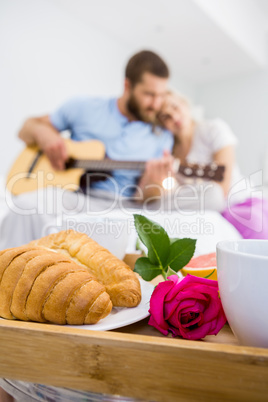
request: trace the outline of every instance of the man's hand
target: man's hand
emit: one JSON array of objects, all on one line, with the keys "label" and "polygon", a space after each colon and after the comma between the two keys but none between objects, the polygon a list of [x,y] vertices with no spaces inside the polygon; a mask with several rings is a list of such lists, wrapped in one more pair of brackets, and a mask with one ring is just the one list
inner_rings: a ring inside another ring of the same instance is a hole
[{"label": "man's hand", "polygon": [[65,143],[60,134],[53,126],[50,121],[49,116],[43,116],[36,118],[30,118],[26,120],[19,133],[19,137],[28,145],[32,145],[37,144],[40,149],[44,152],[50,161],[53,168],[57,170],[63,170],[65,166],[65,162],[68,160],[68,155]]},{"label": "man's hand", "polygon": [[49,159],[52,166],[55,170],[63,170],[65,167],[65,162],[67,161],[68,157],[66,146],[63,139],[58,135],[55,136],[57,137],[46,139],[43,144],[40,144],[42,149],[46,155]]},{"label": "man's hand", "polygon": [[164,151],[163,157],[159,159],[154,159],[147,162],[146,165],[145,171],[139,183],[139,191],[136,191],[135,196],[140,200],[140,191],[142,191],[143,197],[142,201],[149,200],[153,201],[156,197],[160,197],[162,193],[163,189],[162,184],[163,180],[170,176],[174,176],[174,172],[173,167],[174,159],[172,155],[168,151]]},{"label": "man's hand", "polygon": [[167,151],[164,151],[163,157],[160,159],[154,159],[147,162],[144,174],[144,178],[145,176],[147,184],[155,184],[162,185],[163,180],[168,177],[174,175],[173,165],[174,161],[174,157]]}]

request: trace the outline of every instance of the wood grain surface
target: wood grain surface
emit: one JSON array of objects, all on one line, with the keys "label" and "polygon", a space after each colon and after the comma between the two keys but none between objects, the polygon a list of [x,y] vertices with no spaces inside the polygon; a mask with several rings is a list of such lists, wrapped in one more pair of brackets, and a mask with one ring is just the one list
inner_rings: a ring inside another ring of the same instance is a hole
[{"label": "wood grain surface", "polygon": [[127,396],[143,400],[158,401],[219,401],[224,400],[233,401],[267,401],[268,389],[268,349],[244,347],[237,345],[228,325],[215,337],[205,342],[188,341],[181,339],[166,338],[147,325],[147,320],[116,331],[99,332],[53,325],[4,320],[0,320],[0,377],[22,380],[63,387]]}]

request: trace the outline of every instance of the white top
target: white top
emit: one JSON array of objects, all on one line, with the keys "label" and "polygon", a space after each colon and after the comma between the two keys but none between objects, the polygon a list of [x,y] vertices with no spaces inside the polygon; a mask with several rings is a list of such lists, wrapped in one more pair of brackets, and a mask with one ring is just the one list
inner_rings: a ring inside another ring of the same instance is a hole
[{"label": "white top", "polygon": [[[231,145],[236,146],[238,141],[229,126],[222,119],[216,119],[214,120],[206,120],[197,122],[194,134],[192,145],[190,151],[187,156],[186,159],[188,163],[208,164],[213,162],[213,157],[215,153],[227,146]],[[242,182],[238,192],[232,190],[232,198],[229,194],[229,197],[231,204],[241,201],[248,197],[248,185],[241,173],[237,164],[235,164],[233,168],[231,183],[231,187],[237,183]],[[240,190],[244,187],[243,191]]]}]

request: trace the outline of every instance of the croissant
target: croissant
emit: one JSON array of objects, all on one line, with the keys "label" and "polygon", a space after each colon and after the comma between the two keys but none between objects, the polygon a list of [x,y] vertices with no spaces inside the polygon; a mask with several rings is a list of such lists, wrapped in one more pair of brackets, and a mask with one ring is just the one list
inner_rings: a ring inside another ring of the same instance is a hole
[{"label": "croissant", "polygon": [[4,318],[36,321],[41,322],[50,322],[58,324],[69,324],[73,325],[94,324],[111,313],[112,305],[109,295],[105,292],[105,287],[94,278],[85,267],[77,264],[65,255],[40,247],[28,245],[0,251],[0,316]]},{"label": "croissant", "polygon": [[113,306],[120,307],[135,307],[141,302],[141,290],[139,281],[136,275],[127,264],[117,258],[106,249],[90,238],[86,234],[71,230],[67,230],[46,236],[29,244],[36,245],[40,245],[64,253],[80,263],[84,264],[89,270],[105,287],[111,299]]}]

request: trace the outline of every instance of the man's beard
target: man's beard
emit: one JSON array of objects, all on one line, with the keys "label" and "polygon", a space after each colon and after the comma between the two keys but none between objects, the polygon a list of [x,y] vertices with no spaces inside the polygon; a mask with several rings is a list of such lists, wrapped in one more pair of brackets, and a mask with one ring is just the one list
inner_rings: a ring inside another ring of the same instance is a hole
[{"label": "man's beard", "polygon": [[[156,113],[154,109],[150,108],[149,108],[144,111],[141,109],[134,95],[132,94],[129,99],[127,103],[127,108],[130,113],[138,120],[144,122],[154,124],[156,123]],[[149,111],[153,111],[155,112],[153,116],[151,115],[146,114],[146,110]]]}]

